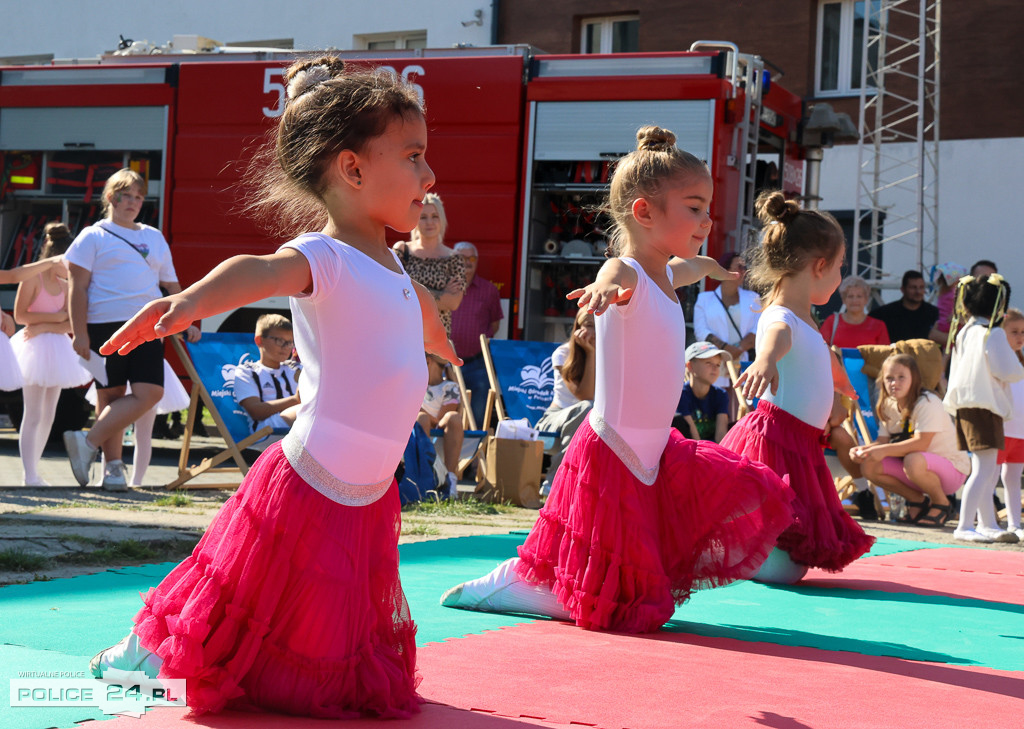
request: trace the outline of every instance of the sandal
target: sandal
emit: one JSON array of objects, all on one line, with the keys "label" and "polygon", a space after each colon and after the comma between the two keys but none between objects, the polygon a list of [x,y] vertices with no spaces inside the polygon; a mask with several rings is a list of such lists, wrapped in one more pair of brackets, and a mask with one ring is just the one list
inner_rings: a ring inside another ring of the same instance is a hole
[{"label": "sandal", "polygon": [[[948,503],[944,505],[931,504],[929,508],[920,513],[915,522],[917,525],[932,528],[940,528],[944,526],[950,517],[952,508],[952,504]],[[937,510],[937,514],[931,513]]]},{"label": "sandal", "polygon": [[[931,506],[931,501],[929,496],[923,495],[922,500],[916,502],[905,500],[905,506],[907,510],[906,515],[898,519],[898,523],[911,524],[916,524],[921,517],[928,512]],[[910,513],[910,509],[918,509],[912,517]]]}]

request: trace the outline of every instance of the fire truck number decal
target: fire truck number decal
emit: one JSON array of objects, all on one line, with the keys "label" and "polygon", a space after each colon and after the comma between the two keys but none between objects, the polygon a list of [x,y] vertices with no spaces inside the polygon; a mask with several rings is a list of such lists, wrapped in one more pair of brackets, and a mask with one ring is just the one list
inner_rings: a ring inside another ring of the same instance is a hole
[{"label": "fire truck number decal", "polygon": [[262,110],[264,115],[268,117],[279,117],[284,111],[286,89],[283,83],[283,77],[284,69],[278,68],[267,68],[264,75],[263,94],[275,94],[277,98],[276,105],[269,107],[265,106]]},{"label": "fire truck number decal", "polygon": [[[272,106],[265,106],[262,110],[266,117],[277,117],[283,114],[286,97],[286,88],[283,82],[284,69],[278,68],[267,68],[264,73],[263,94],[273,94],[276,98],[276,103]],[[400,75],[402,79],[410,83],[415,90],[422,104],[424,100],[423,88],[419,84],[413,83],[415,79],[425,75],[425,69],[419,65],[411,65],[403,68],[400,73],[392,66],[381,66],[376,69],[376,73],[389,73],[396,76]]]}]

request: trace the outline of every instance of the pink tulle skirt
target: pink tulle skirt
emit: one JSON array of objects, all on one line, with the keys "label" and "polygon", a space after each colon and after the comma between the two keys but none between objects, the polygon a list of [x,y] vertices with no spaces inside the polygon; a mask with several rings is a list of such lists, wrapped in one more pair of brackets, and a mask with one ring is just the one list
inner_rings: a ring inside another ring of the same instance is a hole
[{"label": "pink tulle skirt", "polygon": [[579,427],[555,476],[550,495],[520,553],[519,575],[529,582],[547,584],[580,627],[637,633],[657,631],[695,589],[718,586],[754,575],[792,519],[788,503],[793,496],[784,482],[768,469],[705,441],[686,440],[674,429],[660,461],[660,470],[653,485],[642,484],[594,430],[589,420]]},{"label": "pink tulle skirt", "polygon": [[259,458],[236,493],[226,502],[192,554],[143,597],[145,605],[134,619],[141,644],[164,659],[159,676],[186,679],[186,702],[195,713],[218,711],[226,706],[324,718],[378,717],[406,718],[420,710],[416,692],[414,627],[399,580],[397,542],[400,530],[400,506],[396,483],[378,502],[362,507],[343,506],[324,497],[296,475],[276,442]]},{"label": "pink tulle skirt", "polygon": [[746,415],[731,428],[721,443],[724,447],[765,464],[781,476],[788,475],[790,485],[796,495],[793,504],[794,522],[779,538],[778,546],[789,553],[790,558],[797,563],[830,571],[839,571],[869,550],[875,541],[844,510],[837,494],[833,478],[824,459],[821,431],[772,404],[761,399],[756,410]]}]

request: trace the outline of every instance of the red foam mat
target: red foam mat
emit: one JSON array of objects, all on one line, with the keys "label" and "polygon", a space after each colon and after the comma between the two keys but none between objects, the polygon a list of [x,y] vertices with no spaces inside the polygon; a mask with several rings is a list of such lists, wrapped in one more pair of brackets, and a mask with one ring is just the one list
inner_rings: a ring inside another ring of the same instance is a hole
[{"label": "red foam mat", "polygon": [[387,727],[406,729],[525,729],[541,726],[551,729],[562,729],[559,725],[538,720],[497,716],[490,713],[464,710],[449,706],[426,703],[420,714],[407,721],[391,722],[369,719],[332,722],[318,719],[294,717],[272,714],[225,712],[221,714],[187,718],[187,710],[171,708],[154,709],[141,718],[119,717],[109,720],[87,722],[76,726],[82,729],[195,729],[202,726],[211,729],[325,729],[329,727],[340,727],[344,729],[381,729]]},{"label": "red foam mat", "polygon": [[633,729],[776,727],[783,729],[876,729],[880,727],[930,729],[976,725],[980,716],[988,726],[1021,726],[1024,709],[1024,674],[787,646],[667,633],[639,636],[588,632],[566,623],[539,622],[427,646],[419,652],[423,696],[448,705],[488,710],[499,715],[540,717],[549,722]]},{"label": "red foam mat", "polygon": [[934,548],[863,558],[850,565],[841,573],[831,574],[813,570],[800,582],[802,586],[828,587],[935,595],[1024,605],[1024,552],[958,548]]}]

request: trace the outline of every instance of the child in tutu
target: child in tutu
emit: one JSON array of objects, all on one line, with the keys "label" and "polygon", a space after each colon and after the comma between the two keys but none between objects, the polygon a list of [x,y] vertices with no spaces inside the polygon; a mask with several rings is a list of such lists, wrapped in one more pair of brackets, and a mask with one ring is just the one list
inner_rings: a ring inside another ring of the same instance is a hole
[{"label": "child in tutu", "polygon": [[772,471],[709,442],[686,440],[671,424],[684,382],[685,325],[674,290],[706,276],[733,277],[710,258],[695,258],[710,230],[711,177],[702,161],[676,147],[674,134],[656,127],[644,127],[637,132],[638,149],[617,163],[608,204],[616,227],[611,256],[592,285],[569,295],[598,313],[609,311],[597,318],[595,400],[589,416],[579,427],[554,478],[551,493],[517,559],[506,561],[485,577],[452,588],[441,598],[444,605],[475,610],[540,614],[573,621],[585,628],[639,633],[657,631],[694,589],[720,585],[755,574],[791,518],[789,489]]},{"label": "child in tutu", "polygon": [[[960,278],[954,319],[950,328],[950,339],[956,338],[951,353],[949,382],[943,402],[947,412],[954,416],[959,448],[970,452],[971,465],[970,474],[963,487],[958,525],[953,538],[963,541],[985,543],[996,542],[1016,543],[1019,538],[1014,530],[1004,530],[999,525],[993,503],[993,498],[999,477],[998,454],[1005,446],[1004,420],[1014,416],[1014,402],[1010,385],[1024,378],[1024,366],[1009,343],[1006,330],[1000,326],[1010,298],[1010,286],[997,272],[976,277],[971,275]],[[966,324],[957,332],[957,323],[966,316]]]},{"label": "child in tutu", "polygon": [[755,249],[748,280],[761,291],[766,307],[759,318],[755,360],[738,381],[746,398],[761,397],[756,410],[744,416],[727,434],[721,445],[771,467],[778,475],[789,475],[789,483],[796,495],[793,503],[794,519],[756,579],[768,582],[792,583],[801,579],[810,566],[837,572],[867,551],[875,541],[844,511],[823,455],[823,438],[833,404],[833,384],[831,355],[810,312],[812,305],[825,305],[841,281],[845,244],[842,230],[830,214],[801,209],[796,202],[786,200],[780,191],[763,193],[756,202],[757,213],[765,225],[761,245]]},{"label": "child in tutu", "polygon": [[[1004,422],[1004,432],[1005,448],[1000,451],[997,461],[1001,466],[1001,475],[1007,512],[1007,531],[1012,531],[1019,541],[1024,541],[1024,529],[1021,522],[1021,487],[1024,470],[1024,379],[1011,383],[1010,387],[1013,405],[1013,416]],[[1024,365],[1024,312],[1016,308],[1009,308],[1004,319],[1003,326],[1007,336],[1008,343],[1019,359]]]},{"label": "child in tutu", "polygon": [[[61,389],[86,385],[92,377],[80,364],[68,335],[71,330],[68,308],[68,292],[67,269],[53,266],[44,273],[20,283],[15,302],[15,319],[25,327],[18,331],[11,340],[23,381],[24,412],[19,435],[19,447],[23,468],[23,484],[33,486],[50,485],[38,475],[38,465],[52,426]],[[44,229],[44,244],[39,256],[44,259],[64,253],[72,241],[68,228],[62,223],[48,223]]]},{"label": "child in tutu", "polygon": [[417,711],[414,628],[398,575],[399,495],[394,475],[427,386],[424,348],[458,364],[429,293],[409,278],[385,238],[385,227],[407,233],[417,224],[425,195],[436,179],[425,160],[426,124],[415,89],[392,75],[350,70],[336,57],[300,60],[286,71],[287,99],[259,208],[270,206],[306,216],[316,210],[323,231],[299,236],[268,256],[233,256],[184,292],[148,304],[103,345],[101,352],[129,351],[138,344],[183,330],[191,321],[271,296],[290,295],[296,347],[304,364],[297,418],[287,437],[266,450],[214,520],[194,552],[146,595],[131,635],[92,660],[94,676],[109,668],[158,671],[161,678],[186,678],[186,702],[196,714],[232,706],[327,718],[360,716],[407,717]]},{"label": "child in tutu", "polygon": [[[0,312],[0,391],[15,391],[23,387],[22,371],[10,339],[15,333],[15,320],[5,312]],[[35,279],[46,274],[52,269],[56,271],[67,271],[60,258],[49,258],[12,269],[0,270],[0,284],[19,283]]]}]

